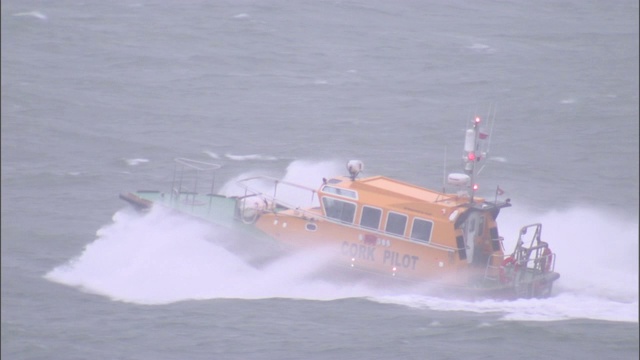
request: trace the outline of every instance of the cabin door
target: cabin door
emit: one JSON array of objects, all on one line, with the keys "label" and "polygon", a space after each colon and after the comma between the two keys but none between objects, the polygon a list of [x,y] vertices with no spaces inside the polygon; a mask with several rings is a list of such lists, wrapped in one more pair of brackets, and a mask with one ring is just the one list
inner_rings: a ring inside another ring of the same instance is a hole
[{"label": "cabin door", "polygon": [[474,258],[475,247],[475,240],[477,236],[481,235],[482,215],[480,212],[473,211],[466,220],[463,226],[464,232],[463,230],[467,259],[468,263],[472,263]]}]

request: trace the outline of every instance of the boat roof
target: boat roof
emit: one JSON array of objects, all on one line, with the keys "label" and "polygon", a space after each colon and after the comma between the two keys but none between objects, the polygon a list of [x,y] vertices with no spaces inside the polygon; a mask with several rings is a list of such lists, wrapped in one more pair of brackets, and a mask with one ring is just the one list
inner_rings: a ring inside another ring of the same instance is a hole
[{"label": "boat roof", "polygon": [[[358,199],[362,202],[383,207],[391,207],[395,205],[413,203],[427,205],[437,205],[438,208],[447,207],[455,207],[469,203],[469,198],[428,189],[423,187],[398,180],[382,176],[375,176],[353,180],[348,177],[339,177],[329,180],[327,184],[335,187],[357,191],[358,195]],[[482,201],[479,197],[475,199]]]}]

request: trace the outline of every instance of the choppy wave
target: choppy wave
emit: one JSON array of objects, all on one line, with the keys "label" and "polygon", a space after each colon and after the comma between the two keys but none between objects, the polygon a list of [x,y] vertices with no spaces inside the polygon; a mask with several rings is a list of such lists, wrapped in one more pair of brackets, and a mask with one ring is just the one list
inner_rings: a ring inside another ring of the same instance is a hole
[{"label": "choppy wave", "polygon": [[492,54],[496,52],[496,50],[492,47],[488,45],[480,43],[475,43],[473,44],[466,47],[466,48],[478,53],[485,54]]},{"label": "choppy wave", "polygon": [[[222,156],[230,160],[237,161],[276,161],[280,159],[274,156],[259,154],[246,154],[244,155],[227,153]],[[219,159],[222,157],[218,153],[204,149],[203,153],[214,159]]]},{"label": "choppy wave", "polygon": [[[314,300],[327,300],[356,297],[368,298],[372,301],[440,311],[463,311],[481,313],[500,313],[504,320],[552,321],[570,319],[592,319],[629,322],[638,322],[638,223],[594,209],[576,208],[560,212],[554,211],[544,214],[529,213],[524,210],[512,210],[501,215],[501,233],[505,238],[505,248],[511,249],[520,226],[534,222],[543,222],[543,240],[547,241],[557,256],[556,270],[561,274],[551,298],[508,301],[489,300],[473,301],[446,299],[403,291],[392,291],[359,283],[346,285],[310,276],[325,267],[328,259],[319,252],[293,254],[262,267],[255,267],[244,257],[226,248],[219,232],[206,224],[157,209],[143,216],[125,209],[114,214],[113,222],[100,229],[95,240],[86,246],[78,257],[46,274],[47,279],[122,301],[146,304],[161,304],[194,299],[234,298],[253,299],[279,297]],[[317,177],[339,167],[336,163],[293,162],[289,168],[285,179],[306,183],[304,179],[315,182]]]},{"label": "choppy wave", "polygon": [[238,161],[254,160],[263,161],[275,161],[279,158],[272,156],[258,154],[236,155],[228,153],[224,155],[225,157],[231,160]]},{"label": "choppy wave", "polygon": [[130,166],[137,166],[137,165],[149,162],[149,159],[141,158],[132,158],[130,159],[124,159],[125,162]]},{"label": "choppy wave", "polygon": [[214,159],[218,159],[221,157],[216,153],[208,150],[204,150],[203,153],[204,153],[210,157]]},{"label": "choppy wave", "polygon": [[459,311],[481,313],[490,313],[501,314],[503,320],[518,321],[552,321],[576,319],[586,319],[627,322],[638,322],[638,301],[622,302],[606,298],[561,292],[550,298],[544,299],[521,299],[513,301],[504,301],[487,299],[479,301],[470,301],[415,295],[401,295],[377,297],[373,300],[383,303],[391,303],[415,308],[442,311]]},{"label": "choppy wave", "polygon": [[[315,162],[303,160],[297,160],[290,163],[287,168],[284,177],[280,180],[303,185],[316,190],[322,183],[322,178],[343,173],[344,166],[334,161],[327,161]],[[262,174],[255,171],[251,171],[242,174],[230,180],[220,189],[219,193],[228,196],[240,196],[244,195],[244,189],[237,185],[237,181],[241,179],[256,176]],[[289,203],[296,203],[292,196],[300,195],[300,193],[292,194],[284,194],[279,190],[279,197],[284,196]],[[266,184],[258,190],[260,190],[264,193],[272,193],[273,189]],[[287,188],[281,190],[287,191]],[[308,200],[306,197],[302,200]],[[300,204],[306,206],[307,204]]]},{"label": "choppy wave", "polygon": [[46,20],[48,19],[47,15],[41,12],[42,11],[33,10],[35,11],[26,12],[22,12],[13,14],[11,15],[21,17],[19,16],[33,17],[42,20]]}]

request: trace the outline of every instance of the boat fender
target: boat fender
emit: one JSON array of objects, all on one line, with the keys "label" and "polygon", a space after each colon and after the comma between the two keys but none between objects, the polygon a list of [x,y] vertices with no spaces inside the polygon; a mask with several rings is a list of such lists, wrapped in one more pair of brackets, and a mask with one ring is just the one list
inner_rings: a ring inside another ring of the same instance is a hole
[{"label": "boat fender", "polygon": [[247,207],[249,208],[245,208],[243,212],[242,211],[241,219],[243,223],[247,224],[251,224],[255,223],[259,215],[259,211],[255,208]]},{"label": "boat fender", "polygon": [[[500,267],[499,277],[501,283],[506,284],[512,282],[515,277],[515,272],[519,271],[515,260],[512,256],[508,256],[510,257],[505,258],[502,263]],[[510,267],[514,268],[510,274],[507,274],[506,268]]]},{"label": "boat fender", "polygon": [[242,222],[246,224],[252,224],[256,222],[259,216],[262,212],[270,207],[270,205],[266,199],[262,199],[263,203],[256,201],[252,204],[248,204],[246,198],[244,201],[241,217]]}]

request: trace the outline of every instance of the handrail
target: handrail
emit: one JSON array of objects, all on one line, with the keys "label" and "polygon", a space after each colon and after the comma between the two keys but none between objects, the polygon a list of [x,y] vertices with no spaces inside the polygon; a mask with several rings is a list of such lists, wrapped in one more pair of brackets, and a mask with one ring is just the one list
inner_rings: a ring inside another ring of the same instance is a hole
[{"label": "handrail", "polygon": [[263,175],[260,175],[256,176],[242,179],[238,181],[237,182],[238,185],[244,188],[248,188],[250,186],[242,183],[249,181],[258,179],[262,179],[272,181],[276,183],[281,183],[302,189],[311,191],[315,193],[316,191],[315,189],[302,185],[285,181],[272,177]]},{"label": "handrail", "polygon": [[[179,201],[182,194],[186,194],[185,203],[188,204],[190,195],[191,206],[195,206],[196,200],[196,196],[198,192],[198,184],[200,180],[208,180],[200,172],[210,173],[211,181],[210,191],[212,195],[215,184],[215,170],[221,169],[221,165],[208,162],[179,157],[174,159],[175,164],[173,177],[171,185],[171,201]],[[185,183],[189,181],[193,181],[191,190]]]},{"label": "handrail", "polygon": [[[247,196],[247,192],[254,194],[252,195],[263,196],[272,201],[274,205],[279,204],[284,206],[288,208],[298,208],[298,206],[287,203],[277,198],[278,185],[282,184],[293,187],[303,190],[311,192],[311,198],[310,203],[312,205],[317,193],[316,190],[302,185],[285,181],[271,177],[267,176],[259,175],[261,176],[256,176],[242,179],[236,182],[236,184],[245,190],[245,196]],[[274,186],[273,192],[274,191],[273,195],[268,195],[247,183],[254,180],[264,180],[273,182]]]},{"label": "handrail", "polygon": [[[493,276],[490,272],[494,274],[500,274],[500,269],[505,265],[505,261],[510,258],[510,263],[515,265],[518,269],[527,269],[541,272],[542,273],[555,271],[555,264],[556,256],[551,252],[545,252],[545,249],[548,249],[548,244],[540,239],[541,229],[541,224],[538,223],[525,226],[521,228],[519,238],[513,253],[509,254],[492,254],[487,260],[487,264],[485,270],[485,279],[496,280],[498,276]],[[526,235],[528,227],[536,227],[530,247],[523,246],[522,235]],[[496,257],[500,263],[494,266]],[[534,245],[534,241],[538,242]]]},{"label": "handrail", "polygon": [[[277,184],[284,184],[300,189],[312,192],[311,204],[317,194],[317,190],[298,184],[280,180],[269,176],[254,176],[237,181],[237,184],[245,190],[245,195],[239,198],[245,198],[253,196],[260,196],[271,202],[272,207],[278,204],[293,210],[299,214],[306,216],[310,219],[322,219],[331,222],[340,224],[351,228],[360,229],[387,237],[399,239],[404,241],[408,241],[430,247],[452,252],[458,250],[457,248],[434,243],[427,243],[413,240],[409,237],[392,234],[376,229],[364,227],[357,224],[349,223],[345,223],[327,216],[306,210],[297,206],[289,204],[277,198]],[[246,183],[253,180],[264,180],[273,182],[275,186],[273,195],[268,195],[263,192],[252,187]]]}]

